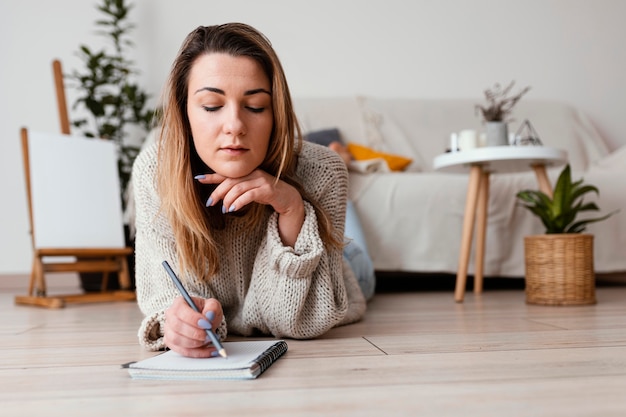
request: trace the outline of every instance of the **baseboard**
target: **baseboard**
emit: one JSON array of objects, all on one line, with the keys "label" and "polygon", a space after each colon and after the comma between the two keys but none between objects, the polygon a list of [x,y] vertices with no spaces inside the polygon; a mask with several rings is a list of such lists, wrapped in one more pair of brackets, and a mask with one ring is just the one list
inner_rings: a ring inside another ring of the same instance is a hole
[{"label": "baseboard", "polygon": [[[403,291],[454,291],[456,279],[456,275],[448,273],[425,273],[403,272],[377,271],[376,274],[377,281],[376,286],[376,293]],[[524,290],[525,286],[525,281],[523,277],[485,277],[483,284],[485,290],[502,290],[506,289],[517,290]],[[621,286],[626,285],[626,272],[619,273],[608,273],[596,274],[596,282],[597,286]],[[468,274],[467,281],[467,289],[471,291],[473,288],[473,276]]]}]

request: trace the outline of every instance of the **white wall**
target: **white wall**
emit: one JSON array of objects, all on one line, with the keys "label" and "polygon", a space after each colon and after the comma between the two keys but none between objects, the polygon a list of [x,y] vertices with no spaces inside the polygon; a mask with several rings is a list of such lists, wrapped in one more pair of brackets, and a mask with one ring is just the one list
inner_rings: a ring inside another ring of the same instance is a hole
[{"label": "white wall", "polygon": [[[497,81],[504,83],[514,79],[518,86],[533,86],[527,97],[557,100],[572,104],[587,112],[613,148],[626,144],[626,118],[622,116],[626,94],[626,49],[622,46],[626,35],[626,2],[619,0],[383,0],[320,0],[305,2],[295,0],[232,0],[219,2],[207,0],[135,0],[136,6],[131,18],[137,24],[135,58],[142,71],[142,85],[157,96],[184,35],[197,26],[236,21],[251,23],[271,39],[283,62],[294,96],[335,96],[361,94],[384,96],[412,96],[430,98],[473,98],[482,103],[482,91]],[[99,47],[102,41],[94,33],[93,21],[100,16],[95,9],[96,0],[1,0],[0,12],[0,273],[27,273],[30,268],[30,244],[18,132],[21,125],[37,130],[59,131],[50,64],[53,58],[61,58],[67,71],[79,65],[75,52],[80,43]]]}]

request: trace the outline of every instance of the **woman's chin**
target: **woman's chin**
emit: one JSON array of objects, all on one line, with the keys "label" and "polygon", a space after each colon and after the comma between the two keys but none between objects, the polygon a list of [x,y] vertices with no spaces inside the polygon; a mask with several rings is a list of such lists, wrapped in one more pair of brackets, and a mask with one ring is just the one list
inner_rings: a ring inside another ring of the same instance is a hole
[{"label": "woman's chin", "polygon": [[226,168],[216,169],[214,171],[219,174],[227,178],[232,178],[234,179],[243,177],[248,175],[252,173],[254,170],[229,167]]}]

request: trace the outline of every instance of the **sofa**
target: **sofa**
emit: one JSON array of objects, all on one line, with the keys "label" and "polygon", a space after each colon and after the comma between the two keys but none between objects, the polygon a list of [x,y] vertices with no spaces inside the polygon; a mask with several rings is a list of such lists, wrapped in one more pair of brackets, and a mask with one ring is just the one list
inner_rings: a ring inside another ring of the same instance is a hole
[{"label": "sofa", "polygon": [[[474,109],[479,100],[451,99],[387,98],[356,96],[352,97],[294,97],[294,104],[302,130],[307,135],[326,130],[336,130],[344,144],[357,144],[378,152],[410,159],[410,163],[402,171],[350,169],[349,196],[357,212],[375,269],[382,272],[439,273],[457,273],[462,226],[469,175],[440,172],[433,169],[433,159],[448,148],[452,133],[470,129],[482,132],[484,127]],[[596,273],[626,272],[626,145],[612,152],[585,113],[564,103],[532,100],[523,98],[514,109],[508,132],[514,133],[528,120],[544,145],[566,150],[574,179],[584,178],[585,182],[598,186],[601,195],[586,197],[586,201],[596,201],[601,210],[593,216],[619,210],[607,220],[589,225],[586,232],[594,235],[594,264]],[[545,233],[541,221],[521,205],[514,195],[522,189],[539,189],[534,174],[530,171],[491,175],[484,273],[485,277],[524,277],[524,236]],[[548,166],[548,176],[553,185],[562,166]],[[468,273],[473,274],[474,256],[473,247]]]}]

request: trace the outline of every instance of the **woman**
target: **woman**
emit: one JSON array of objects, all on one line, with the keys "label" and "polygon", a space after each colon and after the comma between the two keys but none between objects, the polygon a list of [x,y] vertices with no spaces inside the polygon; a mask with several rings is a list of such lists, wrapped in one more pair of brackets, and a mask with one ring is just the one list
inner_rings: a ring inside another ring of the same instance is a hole
[{"label": "woman", "polygon": [[[333,327],[359,320],[365,312],[366,302],[351,268],[342,258],[343,237],[347,192],[347,170],[341,158],[328,148],[302,142],[282,66],[269,41],[259,32],[247,25],[235,23],[196,29],[187,36],[174,62],[164,96],[162,126],[157,142],[143,150],[134,164],[133,178],[136,212],[136,282],[138,303],[145,316],[139,331],[140,342],[148,349],[157,350],[167,347],[185,356],[198,357],[216,356],[216,350],[206,339],[205,329],[213,328],[222,341],[228,332],[243,335],[272,335],[276,337],[313,338],[323,334]],[[161,265],[165,259],[180,276],[202,314],[194,312],[184,301]]]}]

